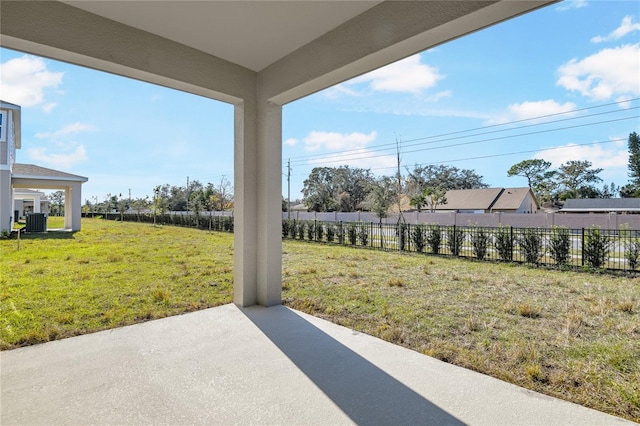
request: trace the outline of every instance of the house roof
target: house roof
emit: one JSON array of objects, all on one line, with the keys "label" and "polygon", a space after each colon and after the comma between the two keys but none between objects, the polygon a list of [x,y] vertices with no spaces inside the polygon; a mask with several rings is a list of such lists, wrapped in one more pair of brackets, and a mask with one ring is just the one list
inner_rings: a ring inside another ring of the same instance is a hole
[{"label": "house roof", "polygon": [[[489,188],[477,189],[455,190],[449,190],[446,194],[447,203],[436,206],[436,210],[515,210],[519,209],[527,195],[532,191],[527,187],[522,188]],[[540,208],[537,201],[533,195],[536,208]]]},{"label": "house roof", "polygon": [[482,189],[454,190],[447,191],[446,195],[447,203],[437,206],[437,210],[483,210],[490,209],[500,194],[505,189],[501,188],[486,188]]},{"label": "house roof", "polygon": [[20,106],[12,103],[7,102],[3,100],[0,100],[0,107],[2,108],[9,109],[20,110],[21,108]]},{"label": "house roof", "polygon": [[567,199],[563,207],[559,212],[604,212],[627,211],[640,211],[640,198],[612,198],[608,199]]},{"label": "house roof", "polygon": [[16,188],[18,189],[14,189],[14,195],[25,194],[39,194],[44,195],[44,193],[40,191],[31,189],[23,188]]},{"label": "house roof", "polygon": [[12,171],[12,178],[20,178],[46,180],[59,180],[83,182],[87,182],[88,178],[55,170],[42,167],[30,164],[26,164],[14,163]]},{"label": "house roof", "polygon": [[522,204],[527,196],[527,195],[531,194],[537,210],[540,206],[536,198],[529,187],[522,187],[518,188],[506,188],[495,203],[492,208],[496,210],[517,210]]}]

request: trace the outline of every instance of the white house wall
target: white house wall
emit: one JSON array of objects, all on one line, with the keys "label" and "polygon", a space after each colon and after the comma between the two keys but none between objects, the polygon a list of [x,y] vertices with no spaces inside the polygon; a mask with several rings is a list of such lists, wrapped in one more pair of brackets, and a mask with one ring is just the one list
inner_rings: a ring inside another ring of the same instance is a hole
[{"label": "white house wall", "polygon": [[0,172],[0,231],[7,231],[12,229],[13,222],[12,199],[11,174],[9,170],[2,169]]}]

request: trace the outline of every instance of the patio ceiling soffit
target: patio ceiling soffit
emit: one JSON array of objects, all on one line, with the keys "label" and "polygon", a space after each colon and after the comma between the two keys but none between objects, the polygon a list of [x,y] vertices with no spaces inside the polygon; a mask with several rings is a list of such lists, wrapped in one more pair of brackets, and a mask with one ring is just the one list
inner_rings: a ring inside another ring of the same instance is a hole
[{"label": "patio ceiling soffit", "polygon": [[274,57],[269,65],[259,70],[253,70],[187,45],[164,38],[162,33],[153,34],[57,1],[5,1],[0,2],[0,45],[153,83],[235,104],[241,101],[261,99],[282,105],[416,53],[477,30],[552,3],[557,0],[421,1],[383,1],[368,9],[282,57]]}]

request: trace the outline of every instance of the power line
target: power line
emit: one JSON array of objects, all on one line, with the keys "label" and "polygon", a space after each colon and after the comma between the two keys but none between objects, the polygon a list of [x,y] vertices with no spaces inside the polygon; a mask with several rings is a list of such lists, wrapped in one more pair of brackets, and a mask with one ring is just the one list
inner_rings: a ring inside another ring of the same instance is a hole
[{"label": "power line", "polygon": [[[406,153],[414,153],[454,147],[464,146],[494,141],[534,135],[590,126],[640,118],[640,116],[631,116],[622,118],[582,124],[551,129],[523,133],[512,135],[483,139],[475,141],[464,142],[433,147],[404,151]],[[318,163],[326,164],[362,160],[383,157],[390,154],[372,154],[378,151],[372,151],[365,153],[360,152],[358,157],[354,154],[348,155],[333,159],[332,158],[340,154],[328,154],[317,159]],[[306,164],[302,162],[300,165]]]},{"label": "power line", "polygon": [[[406,145],[407,143],[432,139],[455,135],[509,125],[531,121],[535,121],[546,118],[568,114],[572,114],[577,112],[596,109],[640,100],[640,98],[634,98],[628,100],[604,104],[561,112],[534,117],[475,128],[411,139],[404,142],[403,147],[419,145],[415,144]],[[565,121],[582,119],[606,114],[624,112],[633,109],[638,109],[640,106],[636,106],[621,110],[606,111],[604,112],[544,122],[531,124],[514,128],[503,129],[463,136],[459,138],[464,138],[508,131],[516,131],[523,128],[554,124],[560,122]],[[330,154],[313,154],[291,157],[294,161],[297,160],[313,158],[320,158],[324,156],[343,154],[347,155],[351,152],[355,153],[364,148],[335,151]],[[375,151],[375,148],[388,147],[386,150],[395,150],[395,142],[375,145],[366,148]],[[427,142],[430,144],[456,139],[458,138],[450,138]]]},{"label": "power line", "polygon": [[[578,147],[607,144],[610,143],[625,141],[627,139],[621,138],[604,141],[592,142],[588,143],[574,144],[556,147],[538,149],[506,153],[486,155],[484,156],[468,157],[456,159],[448,160],[434,161],[427,163],[416,164],[413,166],[423,166],[435,164],[440,164],[465,161],[484,159],[499,157],[533,153],[543,151],[548,151],[566,149]],[[389,166],[387,167],[373,168],[369,170],[376,170],[395,169],[395,166]]]}]

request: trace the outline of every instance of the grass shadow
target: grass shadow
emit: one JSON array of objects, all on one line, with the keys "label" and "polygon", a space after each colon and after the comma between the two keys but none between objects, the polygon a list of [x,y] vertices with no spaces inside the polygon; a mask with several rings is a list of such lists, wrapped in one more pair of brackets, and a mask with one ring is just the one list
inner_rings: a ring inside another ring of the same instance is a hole
[{"label": "grass shadow", "polygon": [[[77,231],[61,230],[49,230],[45,232],[25,232],[21,233],[20,238],[22,240],[59,240],[74,239]],[[18,239],[14,235],[13,240]]]}]

